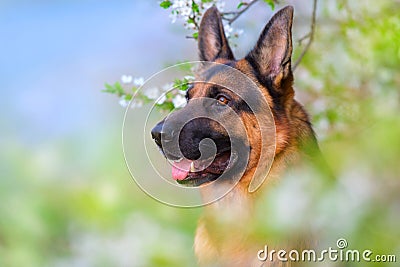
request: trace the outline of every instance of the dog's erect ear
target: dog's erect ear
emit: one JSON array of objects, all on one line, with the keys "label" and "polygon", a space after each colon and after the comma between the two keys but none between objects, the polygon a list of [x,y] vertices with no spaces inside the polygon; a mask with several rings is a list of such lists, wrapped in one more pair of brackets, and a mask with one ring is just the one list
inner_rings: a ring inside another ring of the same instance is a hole
[{"label": "dog's erect ear", "polygon": [[293,18],[293,6],[287,6],[275,14],[265,27],[256,45],[250,53],[245,57],[256,70],[260,80],[263,84],[272,83],[273,87],[278,87],[281,83],[291,72],[292,37],[291,31]]},{"label": "dog's erect ear", "polygon": [[221,17],[217,8],[214,6],[207,10],[202,19],[200,26],[198,38],[198,42],[199,54],[200,60],[205,61],[212,61],[218,58],[222,58],[232,60],[234,59],[234,57],[225,34],[223,25]]}]

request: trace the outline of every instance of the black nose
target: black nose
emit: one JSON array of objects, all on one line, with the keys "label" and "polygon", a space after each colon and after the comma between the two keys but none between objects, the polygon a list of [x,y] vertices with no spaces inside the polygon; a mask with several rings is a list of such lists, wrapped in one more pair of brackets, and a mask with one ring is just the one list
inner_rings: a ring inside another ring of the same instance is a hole
[{"label": "black nose", "polygon": [[162,121],[158,123],[151,131],[152,138],[153,138],[156,144],[160,147],[162,147],[161,139],[162,137],[162,133],[164,122]]}]

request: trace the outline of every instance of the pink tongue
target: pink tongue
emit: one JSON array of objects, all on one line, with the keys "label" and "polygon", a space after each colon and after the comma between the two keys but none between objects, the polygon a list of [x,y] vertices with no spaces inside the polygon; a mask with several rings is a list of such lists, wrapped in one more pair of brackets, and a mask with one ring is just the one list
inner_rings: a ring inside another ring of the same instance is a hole
[{"label": "pink tongue", "polygon": [[190,166],[192,161],[185,159],[183,159],[179,162],[174,162],[172,166],[172,178],[175,180],[182,180],[186,178],[189,172]]}]

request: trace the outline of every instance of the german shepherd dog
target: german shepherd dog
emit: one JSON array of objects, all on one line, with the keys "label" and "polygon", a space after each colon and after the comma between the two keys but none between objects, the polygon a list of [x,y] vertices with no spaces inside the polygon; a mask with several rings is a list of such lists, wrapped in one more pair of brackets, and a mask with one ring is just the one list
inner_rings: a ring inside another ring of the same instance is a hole
[{"label": "german shepherd dog", "polygon": [[[201,186],[208,185],[221,186],[222,183],[216,183],[221,175],[233,168],[230,146],[232,142],[224,128],[216,120],[195,116],[198,109],[206,109],[232,128],[238,127],[238,123],[223,109],[230,107],[239,116],[247,133],[247,141],[242,143],[249,151],[244,171],[232,190],[219,200],[205,207],[205,212],[198,225],[194,245],[195,253],[201,266],[291,266],[290,263],[274,262],[261,262],[257,258],[257,253],[268,240],[259,244],[250,237],[248,228],[253,217],[254,206],[261,194],[265,193],[267,185],[283,176],[286,170],[293,165],[300,164],[305,159],[310,158],[310,149],[319,151],[318,145],[309,118],[303,106],[294,99],[293,76],[291,67],[293,7],[287,6],[276,13],[263,30],[254,48],[242,59],[235,59],[223,29],[221,17],[216,7],[208,9],[201,20],[198,42],[200,60],[230,67],[243,73],[256,85],[255,89],[241,88],[244,93],[264,96],[272,114],[275,132],[273,162],[269,172],[264,174],[267,178],[260,189],[253,193],[249,192],[248,187],[259,163],[261,151],[260,142],[263,129],[258,124],[255,112],[270,112],[265,109],[253,110],[234,93],[228,89],[220,87],[207,81],[227,79],[219,69],[214,67],[201,71],[206,74],[207,82],[194,83],[187,91],[187,105],[181,109],[170,114],[168,126],[165,119],[156,125],[152,131],[152,137],[168,159],[181,161],[172,167],[173,178],[181,184],[189,186]],[[216,156],[208,167],[196,172],[195,162],[202,156],[199,149],[201,140],[210,138],[216,144]],[[195,105],[196,100],[202,98],[214,99],[215,103]],[[188,121],[180,132],[173,128],[174,123],[179,124],[180,119]],[[177,148],[166,148],[167,140],[178,139]],[[208,199],[212,198],[213,190],[205,190],[203,195]],[[184,159],[174,153],[174,149],[178,149],[183,153]],[[232,177],[236,174],[231,172]]]}]

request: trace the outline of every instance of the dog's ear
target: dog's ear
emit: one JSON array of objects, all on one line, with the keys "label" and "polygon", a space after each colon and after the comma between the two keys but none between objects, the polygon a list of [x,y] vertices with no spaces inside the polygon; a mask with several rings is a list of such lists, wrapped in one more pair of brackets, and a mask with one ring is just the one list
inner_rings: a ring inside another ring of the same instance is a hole
[{"label": "dog's ear", "polygon": [[225,34],[223,25],[221,17],[217,8],[214,6],[207,10],[202,19],[199,30],[198,41],[199,56],[201,61],[212,61],[218,58],[222,58],[232,60],[234,59],[234,57]]},{"label": "dog's ear", "polygon": [[280,87],[281,83],[291,74],[292,35],[291,31],[293,18],[293,6],[287,6],[275,14],[264,28],[256,45],[250,53],[246,56],[246,60],[255,68],[259,80],[264,84],[271,84],[275,89]]}]

